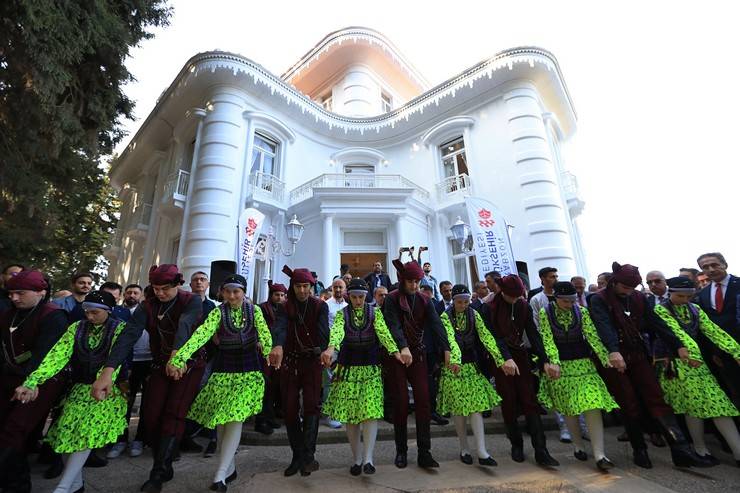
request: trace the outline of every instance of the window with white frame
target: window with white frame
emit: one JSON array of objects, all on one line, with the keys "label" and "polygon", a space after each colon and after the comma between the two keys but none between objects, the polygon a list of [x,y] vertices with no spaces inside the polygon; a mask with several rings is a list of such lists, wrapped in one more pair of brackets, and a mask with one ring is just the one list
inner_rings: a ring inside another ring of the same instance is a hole
[{"label": "window with white frame", "polygon": [[384,91],[382,91],[381,94],[381,105],[382,113],[386,113],[391,111],[392,109],[392,99],[391,95]]},{"label": "window with white frame", "polygon": [[469,182],[468,177],[469,173],[468,170],[464,139],[459,137],[440,146],[440,150],[443,168],[444,184],[446,193],[451,193],[468,187]]},{"label": "window with white frame", "polygon": [[250,172],[252,183],[266,191],[272,192],[273,184],[273,179],[279,177],[279,169],[278,154],[279,146],[277,142],[259,133],[255,133],[254,138],[253,149]]},{"label": "window with white frame", "polygon": [[365,164],[344,164],[345,184],[346,187],[363,188],[369,188],[374,186],[374,178],[375,168],[373,165]]}]

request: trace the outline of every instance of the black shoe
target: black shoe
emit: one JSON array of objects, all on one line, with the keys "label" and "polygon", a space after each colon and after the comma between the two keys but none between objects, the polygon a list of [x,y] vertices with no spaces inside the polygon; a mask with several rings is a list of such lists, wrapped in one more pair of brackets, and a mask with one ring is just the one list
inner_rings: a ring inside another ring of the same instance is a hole
[{"label": "black shoe", "polygon": [[260,433],[264,435],[269,435],[273,434],[274,430],[272,426],[270,426],[267,422],[263,421],[260,421],[255,423],[255,431]]},{"label": "black shoe", "polygon": [[449,420],[441,416],[435,412],[431,414],[431,420],[434,424],[442,426],[447,425],[449,424]]},{"label": "black shoe", "polygon": [[227,487],[225,483],[221,481],[215,483],[214,484],[213,482],[209,489],[212,491],[222,492],[226,492],[227,491]]},{"label": "black shoe", "polygon": [[199,453],[203,452],[203,447],[196,442],[191,436],[184,436],[180,444],[179,450],[184,453]]},{"label": "black shoe", "polygon": [[358,464],[355,464],[350,467],[350,474],[353,476],[357,476],[361,475],[362,471],[362,466]]},{"label": "black shoe", "polygon": [[141,486],[140,491],[146,493],[158,493],[162,491],[163,482],[155,479],[149,479]]},{"label": "black shoe", "polygon": [[541,416],[537,414],[526,415],[526,420],[530,434],[531,442],[535,452],[535,460],[539,465],[549,467],[555,467],[560,465],[558,461],[553,458],[549,453],[546,447],[546,438],[544,432],[544,428],[541,420]]},{"label": "black shoe", "polygon": [[524,462],[525,458],[525,457],[522,446],[518,446],[512,445],[511,452],[511,457],[514,462],[520,463]]},{"label": "black shoe", "polygon": [[83,485],[78,489],[73,492],[74,493],[84,493],[85,489],[84,484],[83,482]]},{"label": "black shoe", "polygon": [[523,449],[523,440],[521,432],[517,423],[510,424],[506,424],[506,434],[511,444],[511,457],[514,462],[522,463],[525,459]]},{"label": "black shoe", "polygon": [[373,464],[369,463],[366,463],[363,467],[363,473],[367,475],[371,475],[375,473],[376,469]]},{"label": "black shoe", "polygon": [[284,471],[284,476],[289,477],[295,475],[300,469],[300,460],[296,458],[294,458],[289,465]]},{"label": "black shoe", "polygon": [[710,453],[707,454],[703,456],[699,456],[701,457],[705,460],[710,463],[714,466],[720,465],[720,461]]},{"label": "black shoe", "polygon": [[429,450],[419,450],[417,459],[417,463],[419,467],[426,469],[435,468],[439,468],[439,462],[435,461],[431,454]]},{"label": "black shoe", "polygon": [[407,453],[405,452],[397,452],[394,462],[395,466],[402,469],[407,467]]},{"label": "black shoe", "polygon": [[587,461],[588,457],[586,452],[582,450],[577,450],[575,451],[574,452],[574,456],[577,460],[582,461]]},{"label": "black shoe", "polygon": [[63,473],[64,465],[60,455],[56,454],[56,458],[52,459],[53,461],[49,467],[44,471],[43,476],[46,479],[53,479],[58,477]]},{"label": "black shoe", "polygon": [[473,459],[471,455],[466,453],[467,454],[461,454],[460,457],[460,461],[465,464],[470,465],[472,465],[473,461]]},{"label": "black shoe", "polygon": [[688,445],[676,446],[674,445],[671,449],[671,455],[674,465],[678,467],[689,467],[708,468],[717,465],[705,457],[697,455]]},{"label": "black shoe", "polygon": [[604,457],[597,461],[596,465],[598,469],[605,472],[615,467],[615,466],[608,458]]},{"label": "black shoe", "polygon": [[478,461],[479,465],[486,466],[497,466],[497,462],[490,456],[484,459],[479,458]]},{"label": "black shoe", "polygon": [[84,467],[94,468],[98,468],[107,466],[108,462],[107,460],[100,458],[93,450],[89,455],[84,465]]},{"label": "black shoe", "polygon": [[558,461],[551,456],[546,448],[543,448],[535,450],[535,460],[539,465],[549,467],[556,467],[560,465]]},{"label": "black shoe", "polygon": [[647,449],[634,449],[633,452],[633,463],[639,467],[646,469],[651,469],[653,466],[648,454]]},{"label": "black shoe", "polygon": [[319,420],[319,416],[305,416],[303,422],[303,454],[300,472],[302,476],[307,476],[319,469],[319,463],[315,459],[316,444],[318,432]]},{"label": "black shoe", "polygon": [[215,453],[217,448],[217,441],[215,440],[211,440],[207,445],[204,450],[203,453],[203,457],[206,458],[212,457]]},{"label": "black shoe", "polygon": [[227,484],[233,481],[237,478],[237,472],[235,469],[234,472],[225,479],[225,483]]},{"label": "black shoe", "polygon": [[303,446],[303,437],[300,423],[290,425],[286,423],[286,426],[289,442],[292,452],[292,459],[290,464],[284,471],[284,476],[289,477],[295,475],[301,468],[301,457]]}]

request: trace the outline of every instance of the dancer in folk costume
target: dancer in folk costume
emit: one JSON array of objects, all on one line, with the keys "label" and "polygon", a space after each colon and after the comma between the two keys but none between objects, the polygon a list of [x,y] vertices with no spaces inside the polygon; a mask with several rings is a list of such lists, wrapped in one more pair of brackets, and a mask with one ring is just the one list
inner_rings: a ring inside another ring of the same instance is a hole
[{"label": "dancer in folk costume", "polygon": [[740,344],[719,326],[712,322],[703,310],[691,301],[696,294],[695,285],[688,277],[676,277],[668,280],[669,299],[655,307],[655,312],[667,325],[681,342],[682,346],[678,351],[679,358],[662,361],[659,372],[659,379],[666,400],[677,414],[683,414],[697,454],[717,465],[719,461],[708,451],[704,438],[704,419],[712,419],[717,429],[725,439],[737,463],[740,468],[740,435],[733,418],[740,414],[705,363],[702,354],[702,350],[714,346],[714,350],[720,350],[730,355],[740,366]]},{"label": "dancer in folk costume", "polygon": [[[574,286],[569,282],[559,282],[554,285],[555,300],[542,308],[539,314],[541,335],[549,362],[544,365],[545,374],[540,381],[539,401],[546,407],[554,409],[563,415],[569,429],[579,430],[579,415],[583,414],[586,422],[597,467],[604,472],[615,466],[605,455],[602,411],[610,411],[618,407],[598,373],[592,359],[595,354],[604,366],[608,366],[608,352],[599,338],[587,309],[578,304],[578,295]],[[574,455],[580,461],[588,460],[581,433],[573,433]]]},{"label": "dancer in folk costume", "polygon": [[[366,301],[368,286],[364,280],[356,278],[349,283],[348,290],[350,304],[336,313],[331,329],[329,346],[322,354],[322,362],[326,368],[330,365],[335,350],[339,351],[338,361],[328,398],[324,405],[324,412],[345,425],[354,460],[349,472],[354,476],[374,473],[373,453],[378,427],[378,419],[383,418],[383,387],[380,363],[380,345],[384,347],[391,356],[401,361],[399,350],[386,325],[380,309],[370,306]],[[364,451],[360,442],[360,433],[364,443]]]},{"label": "dancer in folk costume", "polygon": [[452,288],[452,304],[441,316],[441,321],[446,330],[451,353],[449,366],[442,369],[437,407],[441,414],[451,413],[460,443],[460,460],[466,464],[472,464],[473,460],[468,446],[466,420],[470,423],[476,443],[476,451],[479,465],[496,466],[497,462],[491,457],[486,448],[482,413],[490,410],[501,403],[501,398],[488,380],[483,375],[478,367],[479,358],[478,353],[479,341],[492,357],[497,367],[508,365],[511,372],[515,366],[514,360],[504,361],[496,341],[486,327],[479,313],[470,306],[471,294],[466,286],[459,284]]},{"label": "dancer in folk costume", "polygon": [[198,327],[190,338],[177,352],[170,361],[170,371],[177,381],[186,372],[188,358],[211,340],[216,348],[211,375],[191,406],[188,417],[206,428],[216,428],[219,442],[219,457],[218,466],[210,489],[214,491],[227,491],[227,483],[236,479],[235,454],[241,439],[243,421],[261,411],[265,385],[260,362],[260,354],[267,358],[272,348],[272,338],[260,308],[247,301],[245,295],[247,282],[242,275],[229,275],[220,287],[224,303],[212,310],[203,324]]},{"label": "dancer in folk costume", "polygon": [[127,426],[126,420],[127,400],[116,386],[104,400],[95,400],[91,394],[91,386],[102,369],[115,340],[123,330],[125,324],[111,315],[116,300],[110,293],[102,291],[92,291],[85,298],[82,305],[86,318],[71,324],[65,333],[47,354],[37,369],[26,378],[22,385],[16,389],[15,398],[23,402],[33,401],[39,396],[39,386],[56,375],[69,364],[72,370],[71,380],[73,385],[65,398],[61,415],[52,425],[46,437],[55,452],[65,455],[65,466],[60,480],[53,493],[84,492],[82,470],[91,450],[116,442],[118,436]]}]

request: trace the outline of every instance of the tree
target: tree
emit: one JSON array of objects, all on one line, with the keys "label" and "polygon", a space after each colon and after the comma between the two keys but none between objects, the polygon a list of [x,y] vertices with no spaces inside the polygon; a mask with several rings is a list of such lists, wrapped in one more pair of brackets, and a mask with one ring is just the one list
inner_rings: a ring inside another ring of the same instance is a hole
[{"label": "tree", "polygon": [[148,29],[167,25],[172,11],[165,0],[3,0],[0,6],[0,263],[18,262],[45,270],[58,282],[76,270],[93,270],[100,267],[102,251],[115,226],[118,204],[107,180],[105,159],[124,135],[121,125],[122,118],[132,119],[133,102],[123,93],[123,86],[134,79],[124,65],[130,49],[154,35]]}]

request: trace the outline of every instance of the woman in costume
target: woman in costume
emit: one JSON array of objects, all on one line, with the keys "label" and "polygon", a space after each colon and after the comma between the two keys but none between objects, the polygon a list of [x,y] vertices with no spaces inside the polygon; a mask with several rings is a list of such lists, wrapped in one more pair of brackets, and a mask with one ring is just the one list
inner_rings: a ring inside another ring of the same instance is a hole
[{"label": "woman in costume", "polygon": [[460,461],[469,465],[473,463],[467,439],[466,419],[470,422],[475,440],[478,463],[485,466],[496,466],[497,462],[491,457],[486,448],[482,412],[490,410],[501,403],[501,398],[491,384],[482,374],[477,365],[478,358],[477,347],[478,340],[491,355],[497,367],[517,367],[512,359],[504,361],[496,341],[485,325],[479,313],[470,307],[471,293],[466,286],[460,284],[453,286],[452,293],[453,303],[440,317],[447,334],[450,347],[450,360],[441,371],[437,408],[440,414],[451,413],[460,445]]},{"label": "woman in costume", "polygon": [[220,291],[225,303],[210,312],[205,321],[171,359],[168,366],[175,379],[180,378],[187,369],[186,363],[190,356],[211,340],[217,348],[213,363],[213,371],[208,381],[194,401],[187,417],[207,428],[217,428],[219,455],[218,466],[210,489],[214,491],[227,491],[227,484],[237,477],[234,459],[241,437],[243,421],[261,412],[265,386],[264,378],[261,370],[260,353],[266,358],[272,347],[272,338],[261,309],[245,300],[246,280],[242,275],[231,275],[225,279]]},{"label": "woman in costume", "polygon": [[712,345],[729,354],[740,364],[740,344],[721,328],[712,322],[702,309],[691,301],[696,292],[694,283],[687,277],[675,277],[667,281],[670,296],[668,300],[654,308],[656,313],[667,325],[684,345],[678,351],[679,359],[665,359],[659,366],[659,378],[666,402],[672,406],[676,414],[683,414],[697,454],[710,460],[714,466],[720,463],[708,450],[704,438],[704,419],[712,419],[717,429],[727,442],[740,468],[740,435],[732,418],[740,414],[703,361],[701,346]]},{"label": "woman in costume", "polygon": [[[334,350],[339,351],[336,369],[327,400],[323,405],[324,413],[345,424],[354,462],[349,472],[354,476],[374,473],[373,452],[377,434],[378,420],[383,417],[383,388],[380,363],[380,344],[400,362],[399,350],[386,325],[380,309],[372,307],[365,301],[368,291],[367,282],[356,277],[349,283],[348,292],[351,304],[336,313],[331,329],[329,345],[321,357],[323,366],[330,365]],[[364,451],[361,447],[360,439],[361,432],[364,443]]]},{"label": "woman in costume", "polygon": [[[608,366],[608,352],[599,338],[587,309],[578,305],[576,288],[569,282],[557,282],[554,287],[555,301],[540,310],[540,331],[549,362],[544,365],[545,375],[540,381],[539,400],[546,407],[554,409],[564,416],[569,429],[579,430],[579,414],[584,415],[598,469],[606,471],[615,466],[605,455],[602,411],[610,411],[618,407],[598,373],[592,358],[595,353],[604,366]],[[573,433],[574,455],[578,460],[587,461],[587,456],[582,438],[579,433]]]},{"label": "woman in costume", "polygon": [[86,319],[73,323],[47,354],[37,369],[31,373],[21,386],[17,388],[14,398],[24,403],[34,400],[38,395],[38,387],[70,364],[72,369],[72,387],[65,398],[61,415],[52,425],[46,438],[56,453],[64,454],[65,462],[63,473],[54,493],[78,492],[85,491],[82,470],[91,450],[116,442],[118,435],[127,427],[126,418],[127,402],[118,388],[114,387],[112,393],[104,400],[98,401],[91,396],[91,385],[104,365],[114,341],[125,327],[125,323],[111,316],[116,299],[109,293],[102,291],[92,291],[85,298],[82,304]]}]

